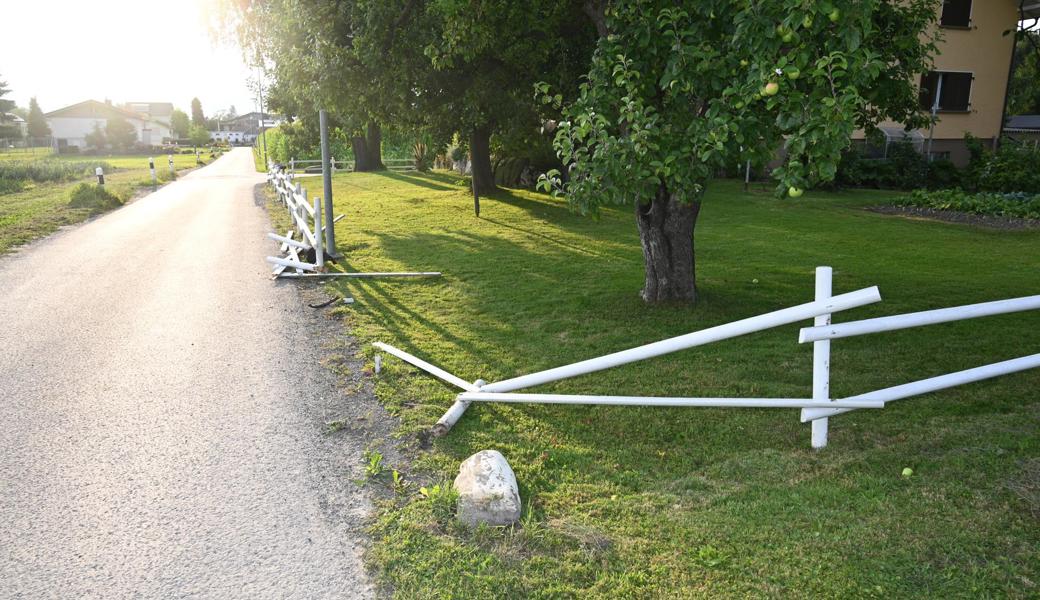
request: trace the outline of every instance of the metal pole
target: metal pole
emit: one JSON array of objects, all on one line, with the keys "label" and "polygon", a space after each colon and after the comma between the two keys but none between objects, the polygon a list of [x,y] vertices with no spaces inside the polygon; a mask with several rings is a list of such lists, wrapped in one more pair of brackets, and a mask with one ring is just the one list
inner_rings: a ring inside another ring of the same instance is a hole
[{"label": "metal pole", "polygon": [[[814,343],[813,350],[813,389],[812,400],[817,401],[830,401],[829,394],[830,362],[830,340],[822,340]],[[820,301],[826,300],[832,296],[832,267],[821,266],[816,269],[815,300]],[[821,449],[827,446],[829,424],[827,418],[812,420],[811,429],[811,448],[816,449]],[[831,322],[831,314],[815,316],[814,326],[828,326]]]},{"label": "metal pole", "polygon": [[260,130],[262,139],[263,151],[263,161],[265,165],[268,164],[268,156],[266,140],[266,128],[265,126],[266,118],[264,110],[264,106],[262,88],[262,82],[259,64],[258,66],[258,78],[257,80],[258,86],[259,106],[261,115]]},{"label": "metal pole", "polygon": [[747,160],[746,165],[745,173],[744,188],[745,193],[749,190],[750,172],[751,163],[750,160]]},{"label": "metal pole", "polygon": [[[323,108],[319,113],[320,136],[324,193],[324,210],[326,223],[325,232],[325,249],[331,259],[336,257],[336,250],[333,216],[332,168],[330,162],[331,157],[328,130],[327,113]],[[321,236],[321,224],[315,234]]]},{"label": "metal pole", "polygon": [[[931,110],[931,121],[930,128],[927,151],[927,159],[929,163],[931,161],[934,133],[937,115],[939,108],[940,97],[942,90],[942,84],[943,78],[941,73],[937,73],[936,79],[937,81],[937,86],[935,96]],[[887,157],[887,135],[886,137],[886,159]]]}]

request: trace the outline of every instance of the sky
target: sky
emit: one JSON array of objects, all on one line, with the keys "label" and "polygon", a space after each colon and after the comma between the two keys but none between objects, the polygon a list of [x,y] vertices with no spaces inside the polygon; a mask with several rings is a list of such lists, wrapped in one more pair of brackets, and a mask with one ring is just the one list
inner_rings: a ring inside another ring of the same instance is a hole
[{"label": "sky", "polygon": [[255,95],[248,89],[247,79],[256,73],[247,67],[236,45],[213,43],[207,24],[215,0],[31,0],[7,7],[2,13],[5,24],[0,32],[0,80],[11,90],[5,97],[26,108],[30,97],[36,96],[44,113],[89,99],[101,101],[109,99],[118,104],[134,101],[169,102],[190,114],[191,98],[198,96],[206,115],[234,106],[239,115],[256,109]]}]

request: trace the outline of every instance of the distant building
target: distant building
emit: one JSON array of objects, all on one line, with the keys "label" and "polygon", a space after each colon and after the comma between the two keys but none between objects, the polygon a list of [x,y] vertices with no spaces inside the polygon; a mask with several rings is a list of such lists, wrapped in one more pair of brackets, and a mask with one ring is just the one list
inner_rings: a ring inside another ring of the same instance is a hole
[{"label": "distant building", "polygon": [[[16,114],[12,113],[0,113],[0,131],[10,131],[17,130],[23,139],[27,134],[27,122]],[[0,137],[5,137],[1,133]]]},{"label": "distant building", "polygon": [[[231,119],[218,122],[218,129],[210,132],[211,138],[216,141],[225,141],[231,144],[252,144],[260,134],[261,112],[250,112]],[[276,126],[284,121],[281,116],[263,112],[267,129]]]},{"label": "distant building", "polygon": [[[918,151],[931,152],[932,157],[949,159],[959,165],[965,164],[970,157],[963,137],[968,133],[994,146],[1000,136],[1014,37],[1004,33],[1017,29],[1019,18],[1040,18],[1040,2],[1015,0],[944,0],[939,7],[939,26],[944,38],[939,44],[933,70],[919,76],[920,106],[923,111],[935,110],[937,119],[934,130],[926,129],[911,132],[907,134]],[[880,125],[887,143],[903,138],[903,126],[889,122]],[[863,133],[859,132],[852,137],[863,142]]]},{"label": "distant building", "polygon": [[[148,114],[114,106],[110,103],[89,100],[44,114],[45,118],[51,130],[51,134],[59,148],[70,146],[87,147],[86,138],[97,126],[104,131],[109,119],[121,117],[131,124],[136,131],[138,143],[145,145],[159,145],[169,140],[172,136],[168,115],[164,121],[161,115],[153,117]],[[168,103],[137,103],[160,106]],[[172,103],[169,110],[172,114]]]},{"label": "distant building", "polygon": [[161,122],[170,127],[172,116],[174,109],[174,104],[167,102],[128,102],[123,105],[123,108],[148,117],[155,121]]},{"label": "distant building", "polygon": [[1040,115],[1019,115],[1009,117],[1005,125],[1004,132],[1006,136],[1020,141],[1029,142],[1037,145],[1040,140]]}]

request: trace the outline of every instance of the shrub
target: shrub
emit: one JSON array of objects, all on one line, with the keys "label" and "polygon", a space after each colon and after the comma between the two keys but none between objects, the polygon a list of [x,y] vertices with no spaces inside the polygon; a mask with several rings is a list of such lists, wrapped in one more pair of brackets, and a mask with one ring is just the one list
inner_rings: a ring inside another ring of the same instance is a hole
[{"label": "shrub", "polygon": [[18,192],[24,189],[25,180],[20,180],[0,178],[0,195]]},{"label": "shrub", "polygon": [[102,212],[122,206],[123,200],[117,195],[103,186],[87,183],[80,183],[69,192],[69,207],[74,208],[88,209],[92,212]]},{"label": "shrub", "polygon": [[1032,194],[1019,192],[1011,193],[994,193],[990,192],[972,193],[956,190],[945,190],[929,192],[919,190],[897,199],[896,204],[900,206],[908,206],[941,210],[949,210],[981,215],[999,216],[1013,218],[1040,219],[1040,194]]},{"label": "shrub", "polygon": [[887,158],[866,158],[857,148],[851,148],[844,152],[838,166],[836,180],[838,184],[846,186],[910,190],[928,185],[931,170],[929,164],[910,142],[901,141],[890,144]]},{"label": "shrub", "polygon": [[1035,194],[1040,193],[1040,151],[1021,144],[1005,143],[996,153],[986,153],[985,162],[979,172],[978,189],[985,191],[1006,192],[1026,192]]},{"label": "shrub", "polygon": [[428,150],[426,143],[420,141],[415,143],[413,146],[414,165],[417,171],[422,172],[428,172],[432,167],[434,155]]}]

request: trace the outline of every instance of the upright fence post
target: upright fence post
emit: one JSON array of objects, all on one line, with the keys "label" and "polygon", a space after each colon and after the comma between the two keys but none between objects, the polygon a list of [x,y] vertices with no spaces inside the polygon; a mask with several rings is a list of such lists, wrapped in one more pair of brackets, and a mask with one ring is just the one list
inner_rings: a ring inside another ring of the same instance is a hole
[{"label": "upright fence post", "polygon": [[319,270],[324,267],[324,259],[323,242],[321,229],[322,225],[322,215],[321,198],[315,197],[313,201],[314,217],[314,226],[315,252],[316,258],[315,263]]},{"label": "upright fence post", "polygon": [[[327,223],[325,230],[325,248],[332,259],[336,257],[334,226],[332,219],[333,208],[332,173],[330,162],[331,155],[328,132],[328,127],[326,110],[319,110],[320,140],[322,159],[324,205],[324,212]],[[317,236],[322,236],[322,227],[319,220],[316,231]]]},{"label": "upright fence post", "polygon": [[290,158],[290,162],[289,169],[290,173],[293,174],[295,173],[295,163],[294,158]]},{"label": "upright fence post", "polygon": [[[812,400],[830,400],[829,386],[830,370],[830,340],[814,341],[813,350],[813,389]],[[832,267],[821,266],[816,268],[815,300],[820,301],[830,298],[832,294]],[[827,417],[811,421],[811,445],[813,449],[821,449],[827,446],[829,423]],[[831,324],[831,313],[815,317],[814,326],[825,326]]]},{"label": "upright fence post", "polygon": [[157,187],[157,176],[154,164],[154,160],[153,157],[149,157],[149,167],[152,180],[153,188],[153,192]]}]

